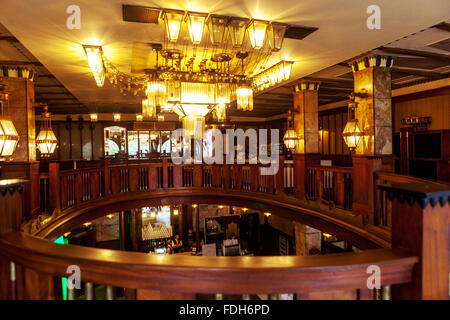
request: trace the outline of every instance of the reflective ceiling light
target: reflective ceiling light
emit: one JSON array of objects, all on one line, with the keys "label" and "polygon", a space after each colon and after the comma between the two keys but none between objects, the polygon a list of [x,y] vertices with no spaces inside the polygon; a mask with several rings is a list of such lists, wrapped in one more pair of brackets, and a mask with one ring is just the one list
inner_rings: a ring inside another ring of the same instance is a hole
[{"label": "reflective ceiling light", "polygon": [[102,47],[100,46],[83,45],[84,50],[88,59],[88,64],[93,74],[95,80],[98,87],[103,87],[105,78],[105,70],[103,58],[103,54]]},{"label": "reflective ceiling light", "polygon": [[274,22],[270,23],[270,24],[268,28],[268,37],[270,48],[274,51],[278,51],[281,49],[284,38],[284,34],[288,26],[289,25],[280,23]]},{"label": "reflective ceiling light", "polygon": [[167,36],[170,42],[176,42],[178,39],[181,28],[181,26],[185,12],[180,10],[163,10],[162,16],[165,24]]},{"label": "reflective ceiling light", "polygon": [[51,115],[48,111],[48,106],[44,106],[44,111],[42,115],[43,119],[41,125],[40,131],[36,138],[36,145],[40,152],[42,157],[50,157],[56,149],[58,141],[51,127]]},{"label": "reflective ceiling light", "polygon": [[195,45],[200,43],[202,39],[205,21],[207,17],[207,13],[187,12],[185,20],[187,21],[188,25],[189,32],[192,43]]},{"label": "reflective ceiling light", "polygon": [[248,86],[241,86],[236,90],[237,102],[237,108],[238,110],[247,111],[252,111],[253,109],[253,90]]},{"label": "reflective ceiling light", "polygon": [[156,107],[152,105],[151,107],[149,104],[149,99],[145,98],[143,99],[142,100],[142,114],[144,118],[144,115],[147,119],[156,117]]},{"label": "reflective ceiling light", "polygon": [[240,48],[242,45],[245,37],[245,33],[246,29],[249,19],[245,18],[233,18],[235,17],[231,18],[230,19],[227,27],[229,32],[233,48]]},{"label": "reflective ceiling light", "polygon": [[155,107],[153,108],[164,106],[168,103],[167,92],[167,87],[165,82],[161,80],[156,80],[148,82],[146,91],[149,107]]},{"label": "reflective ceiling light", "polygon": [[4,105],[9,101],[9,94],[0,92],[0,107],[1,111],[0,120],[0,157],[11,156],[15,150],[18,144],[19,136],[12,121],[8,117],[4,116]]},{"label": "reflective ceiling light", "polygon": [[247,31],[248,29],[250,41],[253,48],[253,49],[258,50],[262,48],[263,47],[266,35],[267,28],[269,23],[268,21],[261,20],[257,20],[253,19],[248,26]]},{"label": "reflective ceiling light", "polygon": [[143,120],[143,114],[142,113],[138,113],[137,115],[136,113],[136,121],[138,122],[142,122]]},{"label": "reflective ceiling light", "polygon": [[210,14],[207,20],[208,29],[209,27],[210,38],[213,45],[221,45],[224,39],[225,31],[228,21],[229,18],[224,16]]},{"label": "reflective ceiling light", "polygon": [[98,120],[98,114],[96,113],[91,113],[90,116],[90,121],[93,122],[97,122]]},{"label": "reflective ceiling light", "polygon": [[119,122],[121,119],[121,114],[119,113],[113,113],[113,117],[115,122]]}]

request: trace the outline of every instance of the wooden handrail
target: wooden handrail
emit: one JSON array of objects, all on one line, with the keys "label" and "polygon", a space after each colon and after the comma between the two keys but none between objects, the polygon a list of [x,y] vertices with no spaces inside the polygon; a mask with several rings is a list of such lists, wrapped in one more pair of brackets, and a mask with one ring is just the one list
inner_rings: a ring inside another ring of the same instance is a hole
[{"label": "wooden handrail", "polygon": [[416,257],[386,249],[378,249],[361,252],[314,256],[260,257],[199,257],[174,255],[162,256],[140,253],[83,247],[71,245],[61,245],[17,232],[0,236],[0,256],[27,268],[53,276],[67,276],[67,266],[76,265],[80,267],[82,281],[98,283],[127,288],[146,289],[187,293],[217,293],[236,294],[259,293],[305,293],[321,291],[346,290],[366,288],[368,276],[367,267],[373,264],[381,268],[381,286],[410,282],[413,268],[418,261]]}]

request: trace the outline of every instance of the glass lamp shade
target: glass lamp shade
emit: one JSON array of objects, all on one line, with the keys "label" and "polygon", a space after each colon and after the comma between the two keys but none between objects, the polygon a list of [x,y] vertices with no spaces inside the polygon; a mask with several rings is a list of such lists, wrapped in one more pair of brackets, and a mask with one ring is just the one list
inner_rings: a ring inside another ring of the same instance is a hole
[{"label": "glass lamp shade", "polygon": [[224,122],[226,119],[226,105],[222,103],[219,103],[216,107],[215,109],[216,113],[217,120],[220,122]]},{"label": "glass lamp shade", "polygon": [[83,46],[88,59],[88,64],[91,70],[95,80],[98,87],[103,87],[105,78],[105,71],[102,54],[102,50],[101,46]]},{"label": "glass lamp shade", "polygon": [[203,34],[204,26],[207,15],[208,14],[202,13],[198,13],[188,12],[187,15],[186,20],[188,24],[188,27],[191,40],[193,44],[198,44],[201,42]]},{"label": "glass lamp shade", "polygon": [[361,138],[364,134],[359,124],[357,119],[350,119],[345,126],[342,134],[345,142],[350,150],[352,150],[356,149],[361,139]]},{"label": "glass lamp shade", "polygon": [[253,110],[253,91],[251,88],[244,86],[245,87],[241,87],[236,90],[237,104],[237,109],[240,110],[245,111],[249,111]]},{"label": "glass lamp shade", "polygon": [[288,129],[285,134],[283,138],[284,143],[287,149],[295,149],[297,142],[299,139],[296,133],[293,129]]},{"label": "glass lamp shade", "polygon": [[278,51],[281,49],[284,38],[284,35],[287,28],[287,25],[285,24],[272,22],[268,28],[268,38],[270,47],[272,51]]},{"label": "glass lamp shade", "polygon": [[11,156],[15,150],[18,144],[19,136],[12,121],[6,118],[2,117],[0,119],[0,157]]},{"label": "glass lamp shade", "polygon": [[282,61],[280,65],[280,70],[281,76],[283,81],[289,80],[292,68],[292,66],[294,62],[290,61]]},{"label": "glass lamp shade", "polygon": [[93,122],[97,122],[98,120],[98,114],[96,113],[91,113],[90,116],[90,121]]},{"label": "glass lamp shade", "polygon": [[228,29],[233,47],[236,48],[240,48],[242,45],[244,41],[246,29],[249,19],[243,18],[231,18],[228,24]]},{"label": "glass lamp shade", "polygon": [[163,19],[165,24],[166,30],[167,35],[170,42],[176,42],[178,39],[184,15],[184,11],[178,10],[165,10],[163,13]]},{"label": "glass lamp shade", "polygon": [[256,50],[260,49],[263,47],[266,35],[267,27],[268,27],[268,23],[267,21],[259,20],[252,20],[249,25],[247,29],[249,33],[249,36],[252,47]]},{"label": "glass lamp shade", "polygon": [[156,117],[156,106],[152,105],[150,105],[149,100],[150,99],[145,98],[143,99],[142,100],[142,115],[146,118],[152,118]]},{"label": "glass lamp shade", "polygon": [[41,129],[36,139],[37,148],[38,148],[42,156],[46,157],[52,155],[55,150],[57,146],[58,141],[54,133],[51,128],[41,128]]},{"label": "glass lamp shade", "polygon": [[218,45],[222,44],[228,19],[227,17],[215,15],[210,15],[207,22],[208,28],[209,28],[210,38],[213,45]]},{"label": "glass lamp shade", "polygon": [[156,80],[148,83],[146,92],[149,106],[154,107],[158,107],[165,106],[168,102],[167,92],[167,88],[165,82],[160,80]]}]

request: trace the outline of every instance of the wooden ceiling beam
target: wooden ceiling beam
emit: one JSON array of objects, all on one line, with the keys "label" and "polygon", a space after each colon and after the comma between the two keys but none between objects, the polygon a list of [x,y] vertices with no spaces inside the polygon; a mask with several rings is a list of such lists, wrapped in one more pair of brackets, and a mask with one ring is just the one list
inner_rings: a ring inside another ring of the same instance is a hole
[{"label": "wooden ceiling beam", "polygon": [[439,79],[447,78],[448,77],[446,74],[442,74],[438,72],[428,71],[419,70],[415,69],[392,67],[392,71],[398,73],[409,75],[412,75],[425,77],[436,80]]},{"label": "wooden ceiling beam", "polygon": [[434,26],[434,27],[444,31],[450,32],[450,23],[443,22],[441,23]]},{"label": "wooden ceiling beam", "polygon": [[410,49],[401,48],[387,47],[383,46],[378,49],[387,53],[402,55],[407,55],[423,57],[443,61],[447,63],[450,63],[450,55],[420,50]]}]

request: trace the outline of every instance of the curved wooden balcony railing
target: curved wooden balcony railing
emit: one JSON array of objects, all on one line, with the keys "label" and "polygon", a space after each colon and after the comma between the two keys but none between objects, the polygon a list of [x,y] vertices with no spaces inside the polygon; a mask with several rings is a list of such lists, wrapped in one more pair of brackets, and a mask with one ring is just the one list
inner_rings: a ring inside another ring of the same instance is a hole
[{"label": "curved wooden balcony railing", "polygon": [[[381,285],[401,288],[394,291],[393,298],[448,298],[449,222],[448,186],[443,192],[436,189],[412,192],[393,186],[399,182],[405,182],[401,176],[376,172],[375,180],[385,185],[375,198],[389,195],[392,225],[385,226],[392,235],[392,249],[375,249],[357,253],[303,257],[223,257],[155,256],[141,253],[123,252],[73,246],[61,246],[20,232],[0,236],[0,284],[2,297],[33,298],[59,298],[54,279],[66,276],[67,265],[75,264],[80,267],[88,298],[92,296],[93,283],[107,285],[107,296],[112,297],[113,287],[124,288],[126,298],[164,298],[168,299],[195,298],[195,294],[266,294],[295,293],[297,298],[369,298],[370,294],[367,288],[367,266],[372,265],[381,267]],[[294,182],[297,166],[285,161],[276,175],[261,178],[262,165],[174,165],[164,158],[160,163],[131,162],[117,165],[105,161],[96,163],[92,168],[86,163],[82,168],[59,171],[59,163],[50,163],[46,180],[49,212],[55,212],[50,220],[30,232],[40,237],[54,237],[72,222],[79,224],[88,214],[91,219],[94,211],[101,216],[110,210],[119,210],[132,203],[134,207],[152,201],[168,204],[183,201],[216,201],[219,197],[235,205],[249,204],[259,208],[280,209],[280,213],[294,220],[301,216],[305,223],[326,231],[331,227],[336,237],[345,238],[345,231],[358,235],[374,247],[390,247],[390,243],[378,236],[345,206],[347,192],[352,189],[352,169],[314,166],[307,166],[308,172],[312,172],[309,184],[300,186]],[[419,206],[420,199],[429,197],[439,198],[440,205]],[[300,188],[315,195],[302,198]],[[10,261],[14,263],[15,268],[9,268]],[[10,270],[15,270],[14,276],[9,276]],[[410,227],[406,232],[403,222]],[[398,200],[392,195],[399,193]]]},{"label": "curved wooden balcony railing", "polygon": [[[194,299],[197,294],[229,294],[238,295],[295,293],[298,299],[319,298],[356,299],[367,299],[371,297],[367,284],[369,266],[376,265],[381,269],[381,286],[412,282],[412,269],[419,259],[400,252],[395,253],[387,249],[378,249],[361,252],[318,256],[258,257],[199,257],[180,255],[161,256],[149,254],[92,248],[69,245],[60,245],[17,232],[0,237],[0,259],[5,267],[6,261],[15,261],[15,282],[12,288],[17,298],[34,299],[59,299],[55,286],[59,281],[58,277],[68,277],[67,269],[71,264],[80,267],[81,281],[85,283],[103,284],[109,287],[127,288],[127,298],[150,299]],[[3,284],[4,295],[11,291],[11,280]],[[85,289],[89,290],[93,286],[85,285]]]}]

